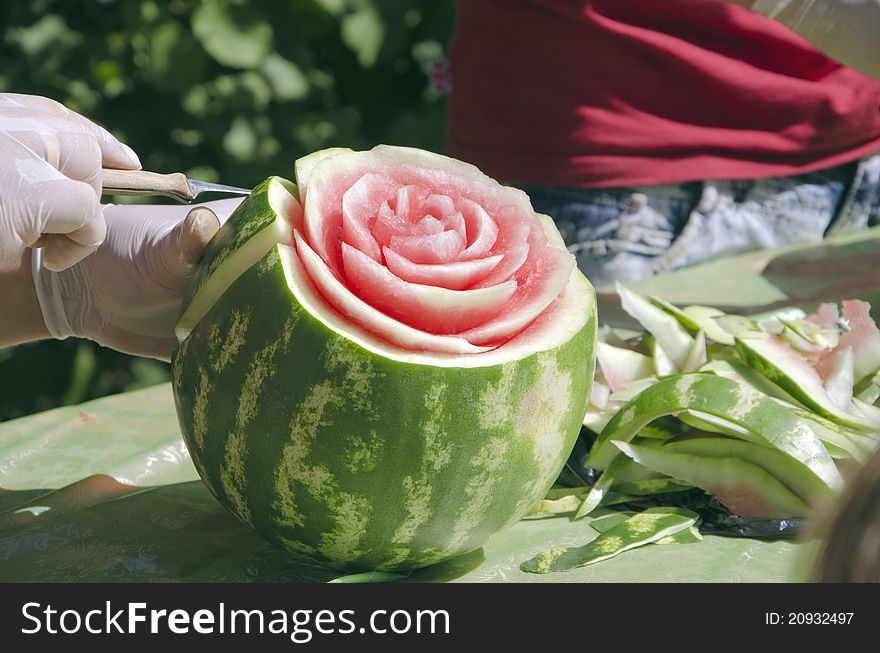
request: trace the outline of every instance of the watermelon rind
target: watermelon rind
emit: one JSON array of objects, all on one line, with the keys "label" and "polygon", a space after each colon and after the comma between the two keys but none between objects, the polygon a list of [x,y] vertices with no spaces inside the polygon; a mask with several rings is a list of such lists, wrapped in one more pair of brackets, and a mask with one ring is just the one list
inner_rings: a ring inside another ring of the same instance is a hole
[{"label": "watermelon rind", "polygon": [[621,408],[605,427],[594,444],[585,464],[598,469],[604,468],[619,455],[611,440],[626,442],[632,439],[644,425],[659,417],[694,409],[705,416],[712,415],[741,427],[740,436],[760,446],[772,447],[783,452],[807,468],[833,490],[842,486],[842,479],[826,449],[808,425],[791,409],[745,384],[712,374],[692,373],[670,376],[657,382]]},{"label": "watermelon rind", "polygon": [[243,202],[221,228],[202,257],[199,266],[182,304],[187,307],[176,324],[175,333],[180,343],[185,339],[193,327],[237,276],[265,255],[278,242],[289,242],[292,238],[291,224],[293,215],[301,213],[297,188],[291,181],[275,176],[269,178],[254,188],[247,200]]},{"label": "watermelon rind", "polygon": [[773,476],[807,504],[816,505],[832,501],[835,495],[829,486],[802,465],[793,461],[791,457],[781,452],[738,439],[718,437],[698,437],[663,444],[660,448],[668,452],[715,458],[727,457],[740,459],[758,466]]},{"label": "watermelon rind", "polygon": [[[405,571],[437,562],[480,547],[490,535],[516,522],[544,495],[560,472],[579,432],[593,378],[596,325],[595,292],[581,273],[575,270],[561,294],[541,316],[511,340],[485,353],[456,355],[404,349],[348,320],[327,303],[305,273],[290,239],[275,224],[286,216],[260,186],[230,218],[232,234],[250,229],[248,222],[263,225],[251,232],[265,250],[252,262],[251,245],[228,237],[211,247],[236,247],[236,252],[209,252],[221,262],[197,286],[190,303],[207,307],[196,321],[187,311],[184,338],[172,361],[173,386],[180,426],[198,472],[212,492],[235,516],[290,552],[326,566],[353,571]],[[269,190],[280,187],[295,197],[293,185],[278,180],[266,183]]]},{"label": "watermelon rind", "polygon": [[726,492],[733,494],[750,509],[743,510],[739,504],[727,505],[735,514],[742,516],[771,517],[805,517],[811,514],[810,506],[763,468],[739,457],[695,455],[684,453],[675,453],[663,447],[647,446],[614,441],[614,445],[625,455],[656,471],[687,482],[714,495],[724,502]]},{"label": "watermelon rind", "polygon": [[862,432],[875,432],[879,425],[856,410],[846,410],[836,405],[825,389],[818,374],[800,354],[786,343],[762,330],[755,322],[740,316],[728,316],[717,321],[734,337],[737,350],[744,361],[751,367],[780,387],[805,406],[820,415],[848,428]]}]

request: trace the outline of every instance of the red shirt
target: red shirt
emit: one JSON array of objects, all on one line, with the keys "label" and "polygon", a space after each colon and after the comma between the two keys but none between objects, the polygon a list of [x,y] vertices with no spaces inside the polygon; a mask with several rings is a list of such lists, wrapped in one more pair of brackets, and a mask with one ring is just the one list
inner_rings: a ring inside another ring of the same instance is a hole
[{"label": "red shirt", "polygon": [[450,49],[452,89],[449,118],[449,150],[452,155],[476,164],[493,177],[512,183],[602,187],[658,184],[707,179],[741,179],[790,175],[837,165],[880,149],[880,84],[829,59],[788,29],[744,8],[710,0],[458,0],[456,30]]}]

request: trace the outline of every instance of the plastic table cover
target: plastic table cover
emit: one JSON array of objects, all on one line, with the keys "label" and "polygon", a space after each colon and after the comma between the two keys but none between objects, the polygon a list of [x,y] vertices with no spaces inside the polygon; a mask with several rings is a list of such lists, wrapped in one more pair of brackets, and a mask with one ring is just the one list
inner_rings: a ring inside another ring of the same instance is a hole
[{"label": "plastic table cover", "polygon": [[[276,581],[325,582],[341,574],[298,562],[237,521],[208,493],[191,463],[178,428],[169,384],[0,423],[0,581],[215,581],[238,582]],[[596,537],[587,519],[577,522],[561,517],[520,522],[492,539],[480,550],[413,573],[406,582],[632,582],[805,581],[818,545],[814,542],[763,541],[709,536],[697,544],[641,547],[595,565],[561,573],[537,575],[520,572],[519,563],[550,547],[578,545]],[[880,249],[880,230],[875,229],[813,246],[748,254],[661,276],[633,286],[678,303],[702,303],[740,310],[765,310],[779,306],[857,297],[880,300],[880,268],[875,262]],[[600,293],[601,320],[626,324],[611,292]]]}]

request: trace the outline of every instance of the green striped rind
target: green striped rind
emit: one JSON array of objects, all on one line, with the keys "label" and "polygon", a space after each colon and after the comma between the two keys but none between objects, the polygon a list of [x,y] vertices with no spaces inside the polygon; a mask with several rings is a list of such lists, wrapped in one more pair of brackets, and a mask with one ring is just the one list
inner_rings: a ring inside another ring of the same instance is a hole
[{"label": "green striped rind", "polygon": [[832,401],[823,385],[820,377],[800,354],[787,343],[766,332],[754,321],[742,316],[726,316],[719,319],[719,324],[734,336],[737,350],[744,361],[753,369],[777,385],[805,406],[820,415],[850,429],[862,432],[875,432],[879,425],[866,416],[842,409]]},{"label": "green striped rind", "polygon": [[270,177],[254,188],[248,198],[238,206],[218,232],[205,252],[182,305],[188,307],[179,320],[176,329],[178,338],[181,342],[193,327],[236,276],[266,254],[275,243],[293,241],[288,212],[300,210],[296,203],[297,187],[289,181],[279,177]]},{"label": "green striped rind", "polygon": [[408,578],[408,574],[402,574],[391,572],[375,571],[371,571],[342,576],[328,581],[328,583],[339,584],[370,583],[388,583],[399,582]]},{"label": "green striped rind", "polygon": [[619,511],[591,519],[589,525],[592,529],[601,534],[622,523],[638,513],[634,511]]},{"label": "green striped rind", "polygon": [[604,531],[594,540],[580,547],[553,549],[539,554],[521,564],[522,571],[532,573],[545,573],[566,571],[605,560],[642,545],[658,542],[683,531],[690,529],[697,521],[698,515],[690,511],[674,508],[654,508],[626,518],[621,522]]},{"label": "green striped rind", "polygon": [[[631,511],[620,511],[596,518],[590,521],[589,526],[599,533],[603,533],[617,526],[638,513]],[[702,541],[702,536],[697,526],[691,525],[689,528],[664,537],[653,542],[654,545],[677,544],[683,544],[696,543]]]},{"label": "green striped rind", "polygon": [[572,337],[519,359],[481,367],[473,355],[466,366],[397,360],[346,338],[304,309],[288,285],[291,249],[280,244],[235,280],[194,329],[174,357],[173,380],[180,425],[198,470],[217,498],[243,521],[286,548],[332,566],[356,570],[414,569],[477,548],[493,533],[515,522],[547,492],[577,437],[592,377],[596,319],[592,294]]},{"label": "green striped rind", "polygon": [[[734,438],[698,437],[665,444],[660,448],[666,452],[718,458],[724,457],[737,458],[761,467],[807,503],[824,503],[832,501],[835,495],[827,485],[813,473],[804,473],[804,466],[793,462],[791,457],[779,451]],[[636,494],[631,489],[621,487],[615,489],[623,493]]]},{"label": "green striped rind", "polygon": [[639,431],[638,436],[644,438],[667,440],[683,434],[690,430],[689,427],[680,420],[670,416],[662,417],[645,426]]},{"label": "green striped rind", "polygon": [[676,532],[656,540],[652,544],[657,545],[680,544],[690,544],[702,542],[703,538],[697,526],[691,525],[688,529]]},{"label": "green striped rind", "polygon": [[836,451],[845,458],[852,458],[863,463],[867,460],[877,447],[877,441],[875,437],[862,433],[858,433],[799,407],[793,407],[792,410],[807,423],[829,450],[829,452]]},{"label": "green striped rind", "polygon": [[615,492],[636,496],[648,496],[658,494],[666,494],[693,489],[693,486],[683,481],[672,478],[654,478],[622,483],[618,483],[613,486]]},{"label": "green striped rind", "polygon": [[774,353],[772,342],[754,338],[742,338],[736,337],[737,349],[748,365],[772,381],[816,413],[841,425],[862,432],[869,432],[877,429],[876,425],[847,412],[834,405],[823,388],[817,373],[815,378],[795,374],[794,370],[789,370],[778,364],[780,360],[771,358]]},{"label": "green striped rind", "polygon": [[634,462],[623,455],[617,455],[584,497],[573,519],[581,519],[601,505],[607,505],[608,497],[612,494],[634,498],[655,494],[683,491],[692,488],[689,484],[673,478],[660,477],[651,469]]},{"label": "green striped rind", "polygon": [[551,498],[551,493],[532,507],[523,519],[534,519],[548,517],[552,517],[575,512],[581,504],[582,500],[588,490],[587,488],[566,488],[567,493],[556,497]]},{"label": "green striped rind", "polygon": [[720,417],[741,427],[755,444],[773,447],[789,455],[793,460],[803,465],[829,487],[836,490],[842,486],[842,480],[828,452],[807,424],[791,410],[745,384],[712,374],[693,373],[671,376],[646,389],[622,408],[606,426],[594,444],[586,465],[604,469],[618,454],[612,440],[629,442],[644,425],[661,416],[676,414],[689,409]]},{"label": "green striped rind", "polygon": [[659,472],[684,480],[716,496],[733,511],[744,516],[777,517],[805,517],[811,513],[808,504],[762,467],[742,459],[731,457],[710,457],[673,452],[661,446],[646,446],[614,441],[615,445],[627,456]]},{"label": "green striped rind", "polygon": [[574,519],[580,519],[590,513],[601,504],[617,479],[618,474],[630,465],[629,459],[622,455],[615,455],[610,461],[608,465],[600,477],[592,487],[583,500],[575,515]]}]

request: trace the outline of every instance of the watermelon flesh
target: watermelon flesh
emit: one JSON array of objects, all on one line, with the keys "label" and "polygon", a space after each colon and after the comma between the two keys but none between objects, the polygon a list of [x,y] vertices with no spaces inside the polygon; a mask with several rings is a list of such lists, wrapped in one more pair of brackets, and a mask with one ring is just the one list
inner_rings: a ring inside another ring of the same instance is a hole
[{"label": "watermelon flesh", "polygon": [[[858,382],[875,374],[880,368],[880,330],[870,316],[870,304],[859,300],[844,300],[842,304],[842,316],[849,326],[849,330],[842,335],[836,347],[822,355],[815,367],[823,378],[828,378],[835,366],[835,356],[849,347],[853,350],[854,380]],[[816,314],[815,320],[831,319],[832,309],[822,305]]]},{"label": "watermelon flesh", "polygon": [[485,277],[504,258],[503,254],[476,260],[457,261],[445,264],[424,264],[413,261],[385,246],[382,251],[389,271],[398,278],[407,282],[428,285],[437,285],[453,290],[464,290],[473,285],[477,280]]},{"label": "watermelon flesh", "polygon": [[[498,347],[523,329],[547,308],[568,282],[576,263],[566,249],[549,240],[545,228],[522,193],[498,185],[469,166],[434,155],[417,166],[399,151],[408,149],[379,147],[369,152],[350,152],[341,166],[338,153],[312,165],[305,185],[299,185],[305,210],[302,229],[294,227],[296,247],[325,299],[338,311],[351,315],[351,298],[340,287],[350,291],[369,306],[403,324],[431,335],[457,337],[476,347]],[[354,319],[377,335],[385,333],[373,311],[359,311]],[[317,255],[317,259],[303,252],[306,245]],[[431,348],[431,338],[423,339],[425,348]],[[449,347],[436,343],[439,351]]]},{"label": "watermelon flesh", "polygon": [[335,149],[297,161],[298,188],[276,177],[257,187],[229,220],[205,257],[211,266],[198,270],[179,331],[183,340],[172,361],[173,388],[181,430],[199,473],[216,498],[244,523],[291,552],[324,565],[355,571],[414,569],[478,548],[489,536],[520,519],[554,482],[576,440],[590,393],[596,333],[595,292],[574,266],[551,222],[530,212],[525,194],[501,187],[468,164],[406,148],[378,148],[365,154]]}]

